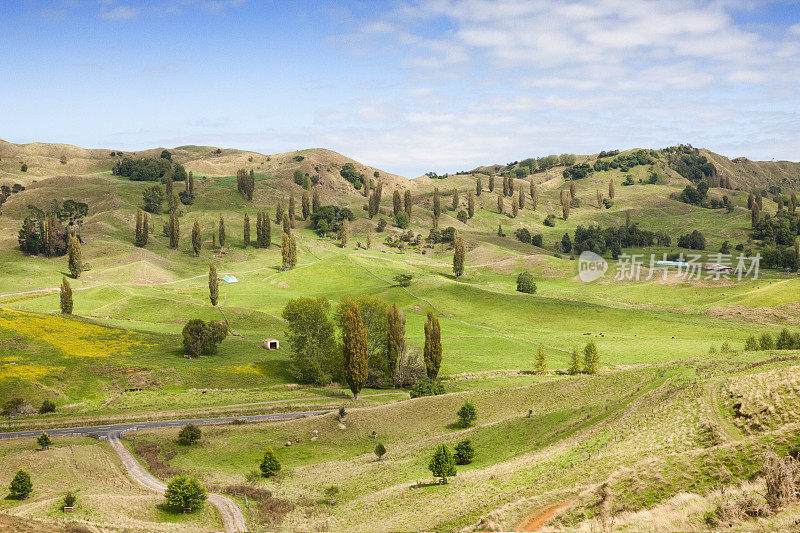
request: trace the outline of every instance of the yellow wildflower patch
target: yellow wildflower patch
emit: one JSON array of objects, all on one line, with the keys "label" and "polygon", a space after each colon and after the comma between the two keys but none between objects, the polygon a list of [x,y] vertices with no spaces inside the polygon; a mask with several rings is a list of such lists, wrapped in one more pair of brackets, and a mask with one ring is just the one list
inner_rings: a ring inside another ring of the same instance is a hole
[{"label": "yellow wildflower patch", "polygon": [[26,364],[0,364],[0,381],[14,378],[26,380],[34,380],[40,378],[53,371],[58,370],[63,370],[64,367],[50,367],[42,365],[25,363]]},{"label": "yellow wildflower patch", "polygon": [[57,316],[43,315],[7,309],[0,309],[0,327],[48,343],[62,351],[66,356],[79,357],[104,357],[129,354],[133,346],[147,345],[144,341],[144,335],[114,329]]},{"label": "yellow wildflower patch", "polygon": [[262,372],[257,366],[252,363],[247,364],[234,366],[223,367],[218,370],[224,372],[228,372],[236,374],[262,374]]}]

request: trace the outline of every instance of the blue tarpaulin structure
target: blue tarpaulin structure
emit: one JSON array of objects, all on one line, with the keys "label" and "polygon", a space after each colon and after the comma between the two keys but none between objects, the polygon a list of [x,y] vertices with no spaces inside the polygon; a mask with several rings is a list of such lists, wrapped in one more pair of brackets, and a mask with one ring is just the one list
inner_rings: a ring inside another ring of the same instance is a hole
[{"label": "blue tarpaulin structure", "polygon": [[238,281],[238,279],[234,276],[230,275],[226,275],[222,277],[222,280],[226,282],[227,283],[237,283]]}]

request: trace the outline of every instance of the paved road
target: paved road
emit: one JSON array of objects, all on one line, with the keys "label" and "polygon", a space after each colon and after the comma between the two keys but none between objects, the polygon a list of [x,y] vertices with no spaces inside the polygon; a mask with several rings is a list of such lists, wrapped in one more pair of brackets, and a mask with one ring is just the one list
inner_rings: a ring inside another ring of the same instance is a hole
[{"label": "paved road", "polygon": [[297,412],[230,417],[170,420],[128,423],[97,426],[58,428],[41,430],[31,430],[0,433],[0,439],[36,437],[45,432],[52,436],[85,436],[108,437],[113,434],[118,435],[130,431],[176,427],[181,427],[191,423],[197,425],[226,424],[239,420],[241,421],[254,422],[276,420],[287,420],[304,416],[317,415],[329,412],[328,410]]},{"label": "paved road", "polygon": [[[112,447],[118,455],[132,479],[148,489],[163,494],[166,490],[166,484],[151,475],[122,444],[119,439],[122,434],[129,431],[175,427],[180,427],[190,423],[197,425],[224,424],[240,420],[251,422],[275,420],[287,420],[303,416],[323,414],[330,411],[307,411],[299,412],[233,417],[210,418],[187,420],[172,420],[84,427],[50,429],[46,431],[50,436],[90,435],[108,439]],[[216,494],[208,494],[207,501],[216,507],[221,517],[225,533],[238,533],[247,532],[248,528],[242,510],[229,498]],[[0,439],[38,437],[44,431],[23,431],[0,433]]]}]

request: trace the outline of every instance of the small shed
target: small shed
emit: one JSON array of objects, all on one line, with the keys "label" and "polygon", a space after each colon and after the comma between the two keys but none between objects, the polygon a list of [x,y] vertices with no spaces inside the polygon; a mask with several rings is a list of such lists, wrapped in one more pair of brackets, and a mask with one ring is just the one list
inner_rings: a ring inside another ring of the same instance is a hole
[{"label": "small shed", "polygon": [[263,340],[263,347],[266,349],[271,350],[275,350],[279,349],[279,341],[276,339],[268,338]]}]

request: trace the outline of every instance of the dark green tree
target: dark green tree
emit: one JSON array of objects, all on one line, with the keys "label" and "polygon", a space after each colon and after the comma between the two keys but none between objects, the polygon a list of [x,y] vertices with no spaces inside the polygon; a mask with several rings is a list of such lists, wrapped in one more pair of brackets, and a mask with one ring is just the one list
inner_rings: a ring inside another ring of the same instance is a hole
[{"label": "dark green tree", "polygon": [[405,317],[400,311],[396,304],[393,304],[387,314],[387,370],[388,378],[393,381],[398,362],[402,357],[406,349],[405,330]]},{"label": "dark green tree", "polygon": [[69,237],[67,250],[68,254],[68,268],[73,278],[77,279],[83,270],[83,264],[81,255],[81,245],[76,235],[73,234]]},{"label": "dark green tree", "polygon": [[429,379],[436,379],[441,364],[442,356],[441,331],[438,319],[430,311],[427,316],[427,321],[424,327],[425,339],[423,354],[427,375]]},{"label": "dark green tree", "polygon": [[243,244],[244,248],[248,248],[250,245],[250,237],[251,239],[250,232],[251,228],[250,227],[250,222],[249,215],[245,212],[243,222]]},{"label": "dark green tree", "polygon": [[37,442],[40,447],[44,450],[44,449],[48,449],[51,444],[52,446],[52,440],[48,434],[47,433],[43,433],[37,438]]},{"label": "dark green tree", "polygon": [[155,214],[161,213],[161,209],[164,199],[164,193],[161,186],[156,184],[146,187],[143,191],[143,207],[145,211]]},{"label": "dark green tree", "polygon": [[321,206],[321,205],[318,188],[317,190],[316,186],[313,191],[312,200],[312,214],[317,213],[317,212]]},{"label": "dark green tree", "polygon": [[304,190],[302,195],[301,202],[302,214],[303,220],[308,220],[311,214],[311,209],[309,196],[308,191]]},{"label": "dark green tree", "polygon": [[212,355],[216,353],[217,345],[221,343],[227,335],[227,327],[225,322],[221,321],[216,321],[206,322],[200,319],[190,319],[182,330],[183,346],[187,352],[195,357],[202,355]]},{"label": "dark green tree", "polygon": [[330,318],[330,302],[325,298],[299,298],[288,301],[281,315],[287,325],[285,332],[291,346],[291,372],[300,382],[327,385],[332,379],[343,380],[343,362],[336,348],[333,323]]},{"label": "dark green tree", "polygon": [[212,306],[216,306],[218,301],[219,294],[218,279],[217,272],[214,264],[212,262],[210,265],[208,278],[209,294],[210,299]]},{"label": "dark green tree", "polygon": [[177,249],[179,244],[179,237],[180,233],[179,220],[176,212],[172,211],[169,216],[169,226],[168,224],[169,242],[170,248]]},{"label": "dark green tree", "polygon": [[457,465],[465,465],[469,464],[474,460],[475,452],[471,442],[469,439],[465,439],[456,444],[454,458]]},{"label": "dark green tree", "polygon": [[453,271],[457,279],[464,274],[465,246],[462,238],[457,233],[454,242]]},{"label": "dark green tree", "polygon": [[219,238],[218,240],[220,248],[225,248],[226,240],[226,236],[225,223],[223,218],[220,213],[218,228],[218,232]]},{"label": "dark green tree", "polygon": [[461,427],[466,428],[471,426],[477,419],[477,409],[473,402],[469,401],[465,401],[459,409],[457,413]]},{"label": "dark green tree", "polygon": [[368,374],[368,349],[367,334],[357,305],[352,302],[345,313],[342,337],[345,377],[355,400],[366,381]]},{"label": "dark green tree", "polygon": [[17,471],[17,472],[10,485],[10,489],[11,497],[15,499],[21,500],[25,499],[29,496],[33,489],[32,483],[29,475],[25,470],[21,469]]},{"label": "dark green tree", "polygon": [[441,213],[441,207],[440,192],[437,186],[436,188],[435,186],[433,196],[433,216],[438,219]]},{"label": "dark green tree", "polygon": [[200,226],[198,221],[195,220],[193,225],[191,237],[193,251],[195,256],[199,256],[202,246],[202,239]]},{"label": "dark green tree", "polygon": [[186,512],[191,512],[202,508],[207,498],[206,491],[200,482],[194,477],[187,474],[180,474],[168,482],[165,494],[166,505],[175,510]]},{"label": "dark green tree", "polygon": [[400,194],[399,190],[394,190],[393,195],[393,215],[396,216],[402,209],[402,198]]},{"label": "dark green tree", "polygon": [[197,443],[201,439],[202,435],[201,429],[197,426],[191,423],[190,423],[185,426],[179,431],[177,440],[179,444],[186,445],[193,445]]},{"label": "dark green tree", "polygon": [[66,277],[62,277],[62,282],[60,290],[60,303],[61,313],[66,314],[72,314],[73,308],[73,297],[71,287]]},{"label": "dark green tree", "polygon": [[267,448],[267,449],[260,464],[260,469],[263,477],[273,477],[281,470],[281,466],[272,448]]},{"label": "dark green tree", "polygon": [[410,221],[412,214],[412,207],[413,205],[411,191],[407,189],[404,193],[404,210],[408,216]]},{"label": "dark green tree", "polygon": [[436,478],[440,478],[440,484],[447,484],[447,478],[455,476],[456,474],[455,462],[453,456],[445,444],[439,444],[434,453],[434,454],[429,463],[428,468]]},{"label": "dark green tree", "polygon": [[377,456],[378,460],[382,460],[382,458],[385,454],[387,450],[386,450],[385,446],[381,443],[379,443],[375,446],[374,451],[375,455]]},{"label": "dark green tree", "polygon": [[584,348],[584,361],[583,363],[584,371],[589,374],[597,374],[599,370],[600,362],[598,351],[596,346],[593,340],[590,340]]}]

